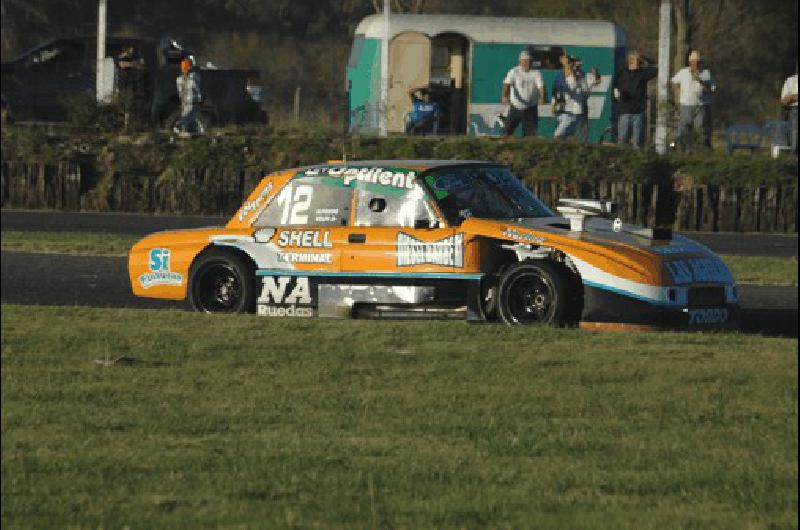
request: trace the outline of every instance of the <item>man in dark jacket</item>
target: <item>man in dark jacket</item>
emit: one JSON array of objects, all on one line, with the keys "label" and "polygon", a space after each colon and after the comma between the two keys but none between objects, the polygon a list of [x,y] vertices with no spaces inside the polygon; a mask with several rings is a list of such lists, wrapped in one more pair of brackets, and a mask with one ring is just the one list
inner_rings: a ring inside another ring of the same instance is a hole
[{"label": "man in dark jacket", "polygon": [[646,127],[645,118],[645,112],[648,81],[656,77],[658,73],[657,68],[646,65],[638,52],[633,51],[628,54],[627,61],[627,67],[620,70],[615,77],[613,86],[614,90],[614,95],[617,100],[618,128],[618,143],[623,144],[631,143],[634,147],[639,148],[643,146]]}]

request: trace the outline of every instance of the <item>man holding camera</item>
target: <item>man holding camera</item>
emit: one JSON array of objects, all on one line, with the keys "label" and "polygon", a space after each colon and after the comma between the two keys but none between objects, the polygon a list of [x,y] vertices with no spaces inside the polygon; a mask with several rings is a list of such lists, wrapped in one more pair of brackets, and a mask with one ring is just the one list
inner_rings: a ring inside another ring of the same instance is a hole
[{"label": "man holding camera", "polygon": [[678,88],[679,94],[678,98],[680,111],[680,117],[678,131],[679,140],[685,141],[687,133],[691,129],[702,134],[705,147],[711,150],[711,112],[710,108],[712,97],[716,90],[716,85],[712,78],[709,70],[702,67],[699,52],[693,50],[688,57],[689,66],[683,68],[674,75],[670,81],[670,86],[674,89]]},{"label": "man holding camera", "polygon": [[554,138],[563,139],[575,135],[585,108],[589,90],[584,74],[577,66],[577,58],[565,54],[560,57],[561,71],[555,76],[552,92],[552,102],[553,112],[557,119],[557,124],[554,134]]},{"label": "man holding camera", "polygon": [[615,77],[613,85],[613,93],[617,102],[618,126],[617,138],[619,144],[626,144],[630,143],[637,149],[642,147],[644,143],[646,127],[646,119],[645,114],[647,94],[647,83],[658,75],[658,68],[649,66],[637,51],[631,51],[627,57],[627,67],[620,70]]}]

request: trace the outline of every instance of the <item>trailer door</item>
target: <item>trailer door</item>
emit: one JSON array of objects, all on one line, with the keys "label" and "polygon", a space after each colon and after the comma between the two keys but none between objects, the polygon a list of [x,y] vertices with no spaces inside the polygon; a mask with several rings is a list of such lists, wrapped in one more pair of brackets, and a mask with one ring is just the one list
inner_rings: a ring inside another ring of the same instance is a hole
[{"label": "trailer door", "polygon": [[427,85],[429,81],[431,47],[429,38],[423,34],[414,32],[408,32],[395,36],[390,45],[390,84],[388,110],[388,131],[393,132],[404,132],[404,117],[411,109],[411,101],[408,94],[409,88]]}]

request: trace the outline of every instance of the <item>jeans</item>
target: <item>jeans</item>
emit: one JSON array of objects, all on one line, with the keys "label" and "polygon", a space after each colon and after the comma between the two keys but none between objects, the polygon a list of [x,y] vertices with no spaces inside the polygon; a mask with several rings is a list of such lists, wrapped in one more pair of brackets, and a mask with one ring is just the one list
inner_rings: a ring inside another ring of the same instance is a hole
[{"label": "jeans", "polygon": [[798,131],[798,105],[790,106],[789,114],[790,130],[790,143],[793,155],[797,155]]},{"label": "jeans", "polygon": [[711,149],[711,113],[709,105],[700,105],[694,106],[680,105],[680,117],[678,129],[678,137],[680,142],[685,143],[687,134],[691,128],[697,134],[701,134],[706,148]]},{"label": "jeans", "polygon": [[637,148],[641,148],[644,143],[645,117],[644,113],[636,114],[621,114],[618,119],[618,144],[626,144],[630,143]]},{"label": "jeans", "polygon": [[417,121],[409,121],[406,125],[405,131],[407,134],[420,135],[435,133],[437,116],[435,114],[422,118]]},{"label": "jeans", "polygon": [[565,112],[558,115],[556,128],[554,134],[554,138],[562,139],[574,135],[577,129],[579,122],[580,115],[573,114],[568,112]]},{"label": "jeans", "polygon": [[538,131],[538,107],[534,105],[525,109],[518,109],[512,105],[509,108],[508,116],[506,117],[504,135],[511,136],[521,122],[524,136],[536,136]]},{"label": "jeans", "polygon": [[178,126],[181,132],[196,133],[196,107],[193,105],[182,105],[181,114]]}]

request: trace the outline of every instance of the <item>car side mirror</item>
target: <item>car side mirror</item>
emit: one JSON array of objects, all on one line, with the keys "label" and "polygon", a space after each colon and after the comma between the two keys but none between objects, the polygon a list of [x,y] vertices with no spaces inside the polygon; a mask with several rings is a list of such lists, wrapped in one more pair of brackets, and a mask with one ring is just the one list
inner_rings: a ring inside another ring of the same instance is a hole
[{"label": "car side mirror", "polygon": [[377,197],[370,199],[368,206],[370,211],[374,213],[379,213],[383,212],[386,208],[387,204],[386,199]]}]

